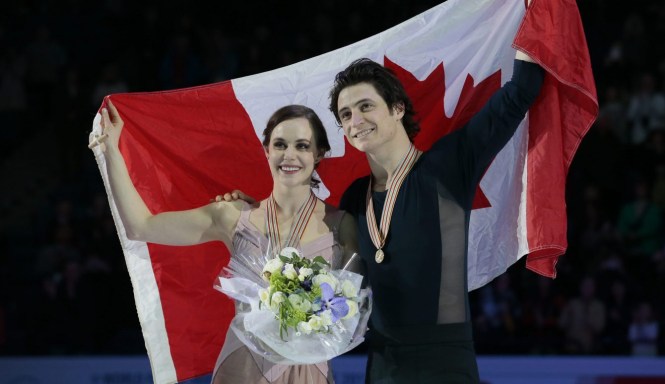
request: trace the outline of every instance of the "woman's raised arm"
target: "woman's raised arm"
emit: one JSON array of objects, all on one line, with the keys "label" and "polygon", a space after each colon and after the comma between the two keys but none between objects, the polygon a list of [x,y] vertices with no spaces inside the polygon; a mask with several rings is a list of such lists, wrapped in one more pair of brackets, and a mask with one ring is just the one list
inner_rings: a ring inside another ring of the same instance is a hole
[{"label": "woman's raised arm", "polygon": [[118,111],[109,99],[107,108],[102,108],[102,134],[107,136],[102,144],[108,173],[110,186],[121,218],[129,239],[169,245],[192,245],[217,240],[225,242],[230,247],[232,233],[240,214],[242,202],[216,202],[194,209],[183,211],[166,212],[153,215],[149,210],[137,191],[131,180],[126,165],[118,147],[120,134],[124,124]]}]

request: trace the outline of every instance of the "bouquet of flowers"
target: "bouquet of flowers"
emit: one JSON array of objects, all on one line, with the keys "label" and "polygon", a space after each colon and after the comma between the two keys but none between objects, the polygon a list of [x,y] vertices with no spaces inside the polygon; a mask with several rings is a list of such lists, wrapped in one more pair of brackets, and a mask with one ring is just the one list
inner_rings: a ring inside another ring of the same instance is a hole
[{"label": "bouquet of flowers", "polygon": [[218,289],[237,301],[236,315],[232,321],[231,328],[241,341],[253,351],[278,364],[313,364],[329,360],[352,349],[363,341],[371,308],[370,289],[361,289],[362,276],[346,270],[331,270],[328,262],[320,256],[310,259],[303,257],[297,249],[288,247],[281,250],[277,257],[259,259],[236,255],[225,269],[225,276],[220,276]]}]

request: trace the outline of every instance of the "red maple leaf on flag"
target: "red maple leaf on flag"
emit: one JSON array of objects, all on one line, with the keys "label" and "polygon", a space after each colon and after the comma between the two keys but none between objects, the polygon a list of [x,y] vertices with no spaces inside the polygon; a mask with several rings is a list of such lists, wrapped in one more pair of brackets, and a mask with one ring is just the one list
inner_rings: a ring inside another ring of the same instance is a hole
[{"label": "red maple leaf on flag", "polygon": [[[499,70],[475,85],[472,75],[467,76],[453,113],[450,117],[446,116],[444,109],[444,100],[446,92],[445,83],[445,72],[443,63],[437,66],[424,80],[420,81],[411,73],[384,56],[384,65],[393,71],[404,86],[407,93],[412,100],[421,129],[415,140],[415,144],[419,149],[427,151],[439,138],[464,126],[485,104],[494,92],[500,88],[501,74]],[[344,178],[344,182],[327,183],[331,194],[327,201],[332,204],[337,205],[344,191],[353,180],[368,175],[370,171],[364,154],[355,149],[345,140],[345,153],[343,157],[329,158],[322,162],[318,170],[319,174],[324,181],[330,178]],[[473,209],[486,208],[491,205],[479,185],[473,203]]]}]

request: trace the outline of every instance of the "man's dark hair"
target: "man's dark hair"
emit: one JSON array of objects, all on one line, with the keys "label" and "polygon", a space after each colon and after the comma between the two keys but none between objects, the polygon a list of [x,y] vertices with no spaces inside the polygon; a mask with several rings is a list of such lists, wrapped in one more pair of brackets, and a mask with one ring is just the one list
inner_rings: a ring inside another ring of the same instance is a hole
[{"label": "man's dark hair", "polygon": [[335,78],[333,87],[330,92],[330,109],[337,121],[341,125],[340,118],[338,114],[338,100],[340,92],[347,87],[363,83],[371,84],[386,103],[392,114],[394,106],[403,106],[404,110],[404,115],[402,118],[402,123],[409,138],[412,142],[420,130],[419,124],[415,119],[415,112],[412,103],[403,86],[393,71],[367,58],[363,58],[354,61],[345,69],[337,74]]}]

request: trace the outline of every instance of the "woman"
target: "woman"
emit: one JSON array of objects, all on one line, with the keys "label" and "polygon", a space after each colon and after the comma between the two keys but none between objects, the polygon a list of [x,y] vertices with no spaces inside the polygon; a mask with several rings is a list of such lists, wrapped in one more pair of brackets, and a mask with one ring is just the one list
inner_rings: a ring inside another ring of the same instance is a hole
[{"label": "woman", "polygon": [[[129,239],[168,245],[192,245],[213,241],[223,241],[232,255],[251,254],[261,258],[267,252],[273,253],[287,246],[298,247],[307,258],[321,255],[329,261],[334,269],[340,268],[356,248],[356,227],[351,217],[314,197],[311,188],[319,182],[312,178],[313,171],[330,148],[324,127],[315,112],[304,106],[292,105],[281,108],[272,115],[264,132],[263,145],[274,182],[271,196],[253,207],[242,201],[213,203],[191,210],[151,214],[132,183],[127,168],[118,148],[123,122],[117,110],[109,99],[108,108],[102,109],[102,136],[110,186]],[[297,366],[275,365],[249,350],[238,340],[233,332],[229,330],[215,370],[213,383],[333,383],[329,363]]]}]

